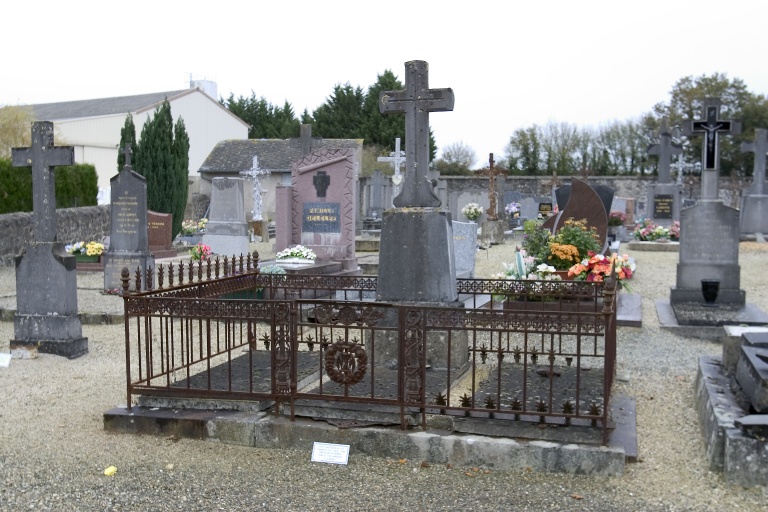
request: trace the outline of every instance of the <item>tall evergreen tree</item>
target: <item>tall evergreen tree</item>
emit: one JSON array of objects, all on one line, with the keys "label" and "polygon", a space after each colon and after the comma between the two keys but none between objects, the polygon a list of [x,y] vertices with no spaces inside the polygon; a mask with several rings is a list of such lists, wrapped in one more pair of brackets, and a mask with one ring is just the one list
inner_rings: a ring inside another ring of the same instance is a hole
[{"label": "tall evergreen tree", "polygon": [[150,210],[174,214],[172,232],[175,236],[180,230],[187,199],[188,178],[186,169],[182,182],[180,169],[188,167],[188,155],[189,143],[183,122],[177,124],[177,137],[182,140],[174,146],[174,128],[170,105],[166,99],[155,111],[153,117],[147,120],[142,129],[139,143],[134,155],[136,171],[143,175],[147,181],[147,205]]},{"label": "tall evergreen tree", "polygon": [[136,138],[136,132],[132,114],[129,113],[121,130],[121,134],[118,152],[118,157],[117,162],[118,172],[124,167],[125,161],[125,156],[123,152],[126,143],[130,143],[133,152],[135,153],[137,149]]}]

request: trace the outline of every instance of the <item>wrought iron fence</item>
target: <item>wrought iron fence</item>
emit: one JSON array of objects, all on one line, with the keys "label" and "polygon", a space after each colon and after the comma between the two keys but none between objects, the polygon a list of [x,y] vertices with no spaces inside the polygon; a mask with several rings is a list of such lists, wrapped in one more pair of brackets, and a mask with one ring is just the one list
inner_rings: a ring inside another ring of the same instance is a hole
[{"label": "wrought iron fence", "polygon": [[[609,426],[609,405],[616,354],[616,282],[458,280],[459,303],[439,307],[375,301],[376,277],[259,274],[256,256],[251,263],[210,278],[157,282],[157,289],[138,293],[129,293],[127,270],[123,276],[128,404],[161,398],[227,401],[291,416],[304,415],[346,421],[381,422],[428,428],[427,419],[440,416],[451,420],[455,430],[481,428],[476,425],[493,419],[493,424],[533,423],[592,426],[600,424],[605,443]],[[170,274],[200,277],[182,265]]]}]

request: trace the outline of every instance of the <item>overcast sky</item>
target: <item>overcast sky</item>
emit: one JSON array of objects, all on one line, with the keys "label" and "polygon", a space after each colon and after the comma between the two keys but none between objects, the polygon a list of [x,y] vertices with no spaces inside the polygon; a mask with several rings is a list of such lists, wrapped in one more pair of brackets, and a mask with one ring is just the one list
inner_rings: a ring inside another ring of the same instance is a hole
[{"label": "overcast sky", "polygon": [[479,167],[492,151],[499,161],[514,129],[555,121],[590,126],[637,117],[667,99],[673,84],[682,77],[720,72],[743,80],[752,93],[768,94],[768,71],[766,63],[768,1],[760,0],[575,1],[465,2],[303,0],[244,2],[225,0],[204,3],[163,0],[121,2],[40,0],[33,2],[14,1],[2,6],[0,105],[34,104],[149,93],[188,88],[189,78],[215,80],[219,96],[250,96],[251,91],[280,107],[287,99],[298,117],[305,108],[311,112],[325,101],[337,83],[367,88],[388,68],[404,83],[404,62],[417,59],[429,62],[429,87],[454,89],[455,111],[434,113],[429,118],[439,148],[460,141],[475,150]]}]

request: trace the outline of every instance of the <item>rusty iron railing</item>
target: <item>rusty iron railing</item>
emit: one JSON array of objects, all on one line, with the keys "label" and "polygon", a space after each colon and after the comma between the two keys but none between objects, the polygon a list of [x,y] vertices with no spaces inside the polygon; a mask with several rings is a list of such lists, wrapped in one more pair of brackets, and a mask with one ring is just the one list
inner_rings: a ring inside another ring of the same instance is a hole
[{"label": "rusty iron railing", "polygon": [[[257,270],[258,255],[249,262],[212,277],[164,282],[158,279],[156,289],[138,293],[129,292],[127,270],[123,276],[128,404],[160,398],[215,400],[239,407],[246,405],[293,417],[306,415],[398,424],[403,428],[426,427],[428,415],[444,415],[456,423],[509,420],[502,424],[529,423],[601,427],[603,443],[608,439],[610,398],[616,359],[616,282],[458,280],[459,303],[438,307],[375,301],[376,277],[259,274]],[[175,269],[176,276],[201,276],[182,266]]]}]

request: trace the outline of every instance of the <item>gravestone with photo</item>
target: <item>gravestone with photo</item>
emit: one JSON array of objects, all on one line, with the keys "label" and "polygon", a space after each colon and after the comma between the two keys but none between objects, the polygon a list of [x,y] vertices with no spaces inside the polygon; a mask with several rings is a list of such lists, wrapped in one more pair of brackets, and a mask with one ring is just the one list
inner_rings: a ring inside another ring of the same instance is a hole
[{"label": "gravestone with photo", "polygon": [[477,250],[477,224],[452,221],[454,251],[455,255],[457,278],[475,278],[475,262]]},{"label": "gravestone with photo", "polygon": [[12,148],[12,167],[31,167],[33,188],[33,239],[16,260],[16,312],[14,316],[14,337],[10,342],[11,355],[15,358],[36,358],[39,352],[63,356],[72,359],[88,353],[88,339],[82,336],[82,327],[78,315],[76,258],[64,250],[63,244],[57,240],[57,229],[54,166],[71,165],[74,160],[74,148],[70,146],[54,146],[54,125],[50,122],[33,122],[31,132],[31,148]]},{"label": "gravestone with photo", "polygon": [[156,259],[174,257],[178,254],[172,245],[173,236],[172,231],[173,216],[169,213],[162,213],[148,210],[146,214],[147,231],[149,250]]},{"label": "gravestone with photo", "polygon": [[206,230],[201,242],[209,246],[214,254],[228,257],[246,255],[249,251],[249,244],[248,227],[245,217],[243,179],[223,177],[221,178],[213,178],[212,183],[210,208]]},{"label": "gravestone with photo", "polygon": [[341,262],[343,270],[354,271],[358,269],[355,248],[356,201],[357,163],[353,149],[318,149],[292,164],[291,177],[291,186],[277,188],[277,210],[276,214],[277,232],[275,250],[279,251],[300,244],[313,250],[319,260],[331,260]]},{"label": "gravestone with photo", "polygon": [[[124,267],[128,268],[132,275],[137,268],[141,270],[141,289],[146,289],[146,272],[155,265],[153,255],[149,252],[147,197],[146,179],[131,169],[131,149],[128,143],[123,151],[125,155],[125,164],[118,174],[111,179],[110,240],[108,249],[104,254],[104,290],[111,290],[121,288],[121,272]],[[135,280],[131,278],[129,285],[131,290],[135,292]]]},{"label": "gravestone with photo", "polygon": [[647,151],[648,155],[658,156],[658,178],[657,183],[648,186],[647,203],[650,207],[651,217],[657,224],[669,227],[674,221],[679,220],[682,201],[682,185],[672,182],[670,169],[672,157],[682,153],[682,147],[672,142],[673,135],[665,117],[658,131],[659,142],[648,147]]},{"label": "gravestone with photo", "polygon": [[741,151],[754,153],[753,179],[751,185],[742,198],[740,213],[740,231],[742,239],[761,238],[768,232],[768,196],[765,189],[766,169],[766,154],[768,154],[768,130],[759,127],[755,132],[754,142],[742,143]]}]

